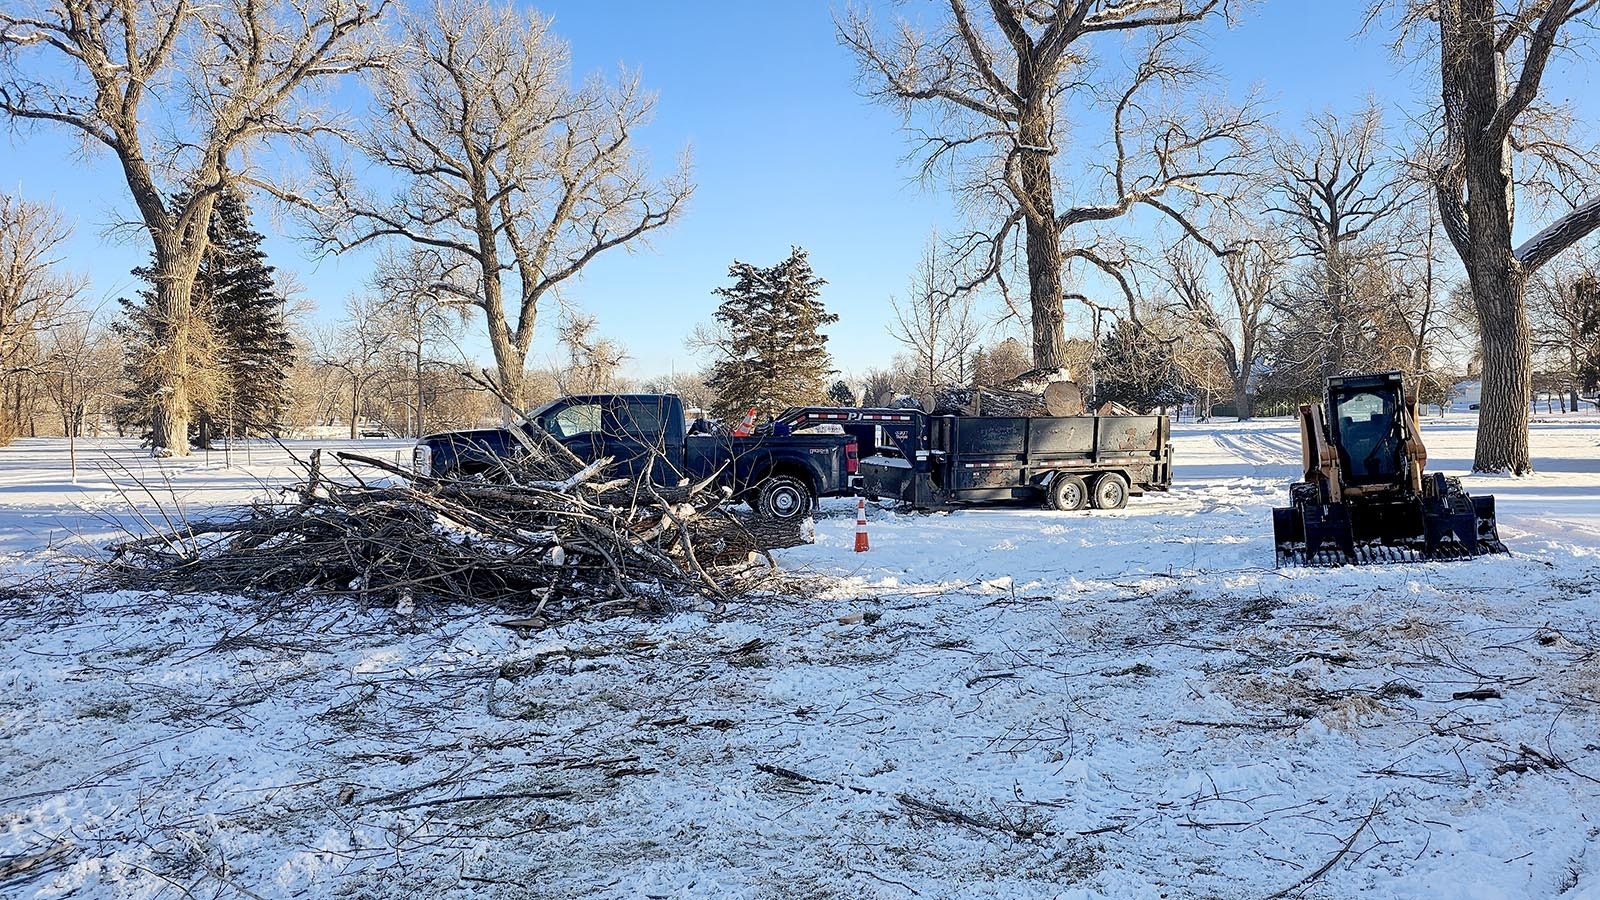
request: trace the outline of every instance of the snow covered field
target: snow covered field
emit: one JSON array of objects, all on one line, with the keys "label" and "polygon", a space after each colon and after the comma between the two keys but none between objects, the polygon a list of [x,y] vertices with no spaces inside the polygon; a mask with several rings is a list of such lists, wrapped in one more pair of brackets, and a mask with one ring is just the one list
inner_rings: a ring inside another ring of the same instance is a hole
[{"label": "snow covered field", "polygon": [[[271,618],[243,599],[92,594],[32,600],[0,586],[0,871],[55,849],[57,855],[0,880],[2,897],[713,897],[746,898],[921,897],[1600,897],[1600,419],[1546,416],[1534,428],[1534,477],[1465,479],[1470,491],[1496,494],[1508,556],[1453,564],[1274,571],[1268,508],[1283,501],[1299,457],[1289,422],[1178,426],[1176,488],[1108,514],[994,508],[928,516],[872,511],[870,554],[852,553],[853,509],[831,502],[818,522],[817,544],[782,552],[783,580],[718,617],[694,610],[657,621],[622,619],[526,635],[498,626],[499,610],[421,610],[415,618],[323,601]],[[101,541],[153,511],[124,468],[171,487],[189,510],[243,499],[289,471],[282,451],[253,448],[250,466],[140,460],[127,444],[80,447],[85,474],[71,487],[61,442],[27,441],[0,450],[0,585],[55,578],[74,540]],[[1426,424],[1432,467],[1460,474],[1471,460],[1472,418]],[[361,441],[362,449],[391,454],[405,443]]]}]

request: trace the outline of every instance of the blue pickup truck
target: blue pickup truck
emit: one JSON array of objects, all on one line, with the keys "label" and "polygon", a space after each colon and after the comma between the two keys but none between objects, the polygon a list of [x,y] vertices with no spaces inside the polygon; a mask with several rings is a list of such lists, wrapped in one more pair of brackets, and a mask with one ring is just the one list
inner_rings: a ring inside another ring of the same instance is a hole
[{"label": "blue pickup truck", "polygon": [[[767,429],[746,438],[687,425],[681,398],[668,394],[602,394],[561,397],[527,414],[523,424],[511,427],[542,430],[586,462],[610,456],[613,474],[631,477],[647,476],[657,484],[672,485],[683,479],[699,480],[718,472],[722,483],[762,515],[774,519],[793,519],[809,514],[819,497],[850,494],[857,486],[858,448],[856,439],[846,434],[793,434]],[[422,439],[414,450],[413,466],[419,473],[439,478],[466,477],[494,472],[498,460],[513,458],[523,451],[524,443],[506,427],[435,434]]]}]

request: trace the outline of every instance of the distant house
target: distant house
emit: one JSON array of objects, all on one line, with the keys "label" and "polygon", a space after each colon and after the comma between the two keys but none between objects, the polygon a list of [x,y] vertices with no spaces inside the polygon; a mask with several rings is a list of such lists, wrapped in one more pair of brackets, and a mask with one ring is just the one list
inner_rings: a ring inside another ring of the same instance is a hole
[{"label": "distant house", "polygon": [[1480,407],[1482,385],[1481,380],[1471,379],[1459,382],[1451,386],[1447,394],[1450,409],[1466,410],[1475,411]]}]

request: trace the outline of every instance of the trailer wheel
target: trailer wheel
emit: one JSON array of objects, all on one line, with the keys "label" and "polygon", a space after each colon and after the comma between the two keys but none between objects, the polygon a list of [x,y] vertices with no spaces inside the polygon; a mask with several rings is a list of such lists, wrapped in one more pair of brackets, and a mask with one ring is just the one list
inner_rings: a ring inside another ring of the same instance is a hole
[{"label": "trailer wheel", "polygon": [[809,486],[802,480],[790,475],[777,475],[765,479],[761,484],[753,504],[756,512],[763,517],[775,520],[791,520],[807,515],[813,506],[813,498]]},{"label": "trailer wheel", "polygon": [[1120,509],[1125,507],[1129,496],[1129,484],[1120,474],[1107,472],[1102,474],[1095,479],[1091,496],[1093,505],[1096,509]]},{"label": "trailer wheel", "polygon": [[1061,511],[1081,511],[1088,503],[1089,495],[1085,482],[1079,476],[1062,474],[1054,477],[1050,483],[1048,490],[1048,501],[1051,508]]}]

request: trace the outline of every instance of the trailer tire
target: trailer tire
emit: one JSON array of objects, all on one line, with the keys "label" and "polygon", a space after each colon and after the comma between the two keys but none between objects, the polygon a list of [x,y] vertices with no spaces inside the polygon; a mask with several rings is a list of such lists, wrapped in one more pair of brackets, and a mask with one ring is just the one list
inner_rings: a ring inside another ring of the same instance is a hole
[{"label": "trailer tire", "polygon": [[793,520],[809,514],[814,504],[814,498],[810,487],[801,479],[791,475],[775,475],[762,480],[752,505],[757,513],[764,518],[780,521]]},{"label": "trailer tire", "polygon": [[1126,479],[1118,473],[1108,472],[1100,475],[1095,479],[1091,495],[1093,506],[1098,509],[1121,509],[1126,506],[1129,496],[1129,485]]},{"label": "trailer tire", "polygon": [[1074,475],[1058,474],[1051,481],[1047,489],[1048,504],[1052,509],[1069,512],[1082,510],[1088,504],[1089,492],[1082,478]]}]

